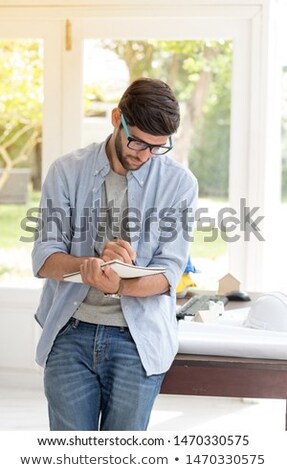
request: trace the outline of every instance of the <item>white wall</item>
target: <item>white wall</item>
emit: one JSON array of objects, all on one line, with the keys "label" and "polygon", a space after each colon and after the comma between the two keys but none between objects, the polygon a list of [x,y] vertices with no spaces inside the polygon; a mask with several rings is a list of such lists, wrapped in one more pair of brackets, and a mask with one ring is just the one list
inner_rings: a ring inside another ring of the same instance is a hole
[{"label": "white wall", "polygon": [[34,315],[39,301],[41,290],[38,288],[21,288],[11,287],[11,288],[0,288],[0,302],[1,306],[0,315],[0,387],[16,386],[35,387],[40,386],[42,381],[42,370],[35,364],[35,350],[40,332],[40,328],[34,319]]}]

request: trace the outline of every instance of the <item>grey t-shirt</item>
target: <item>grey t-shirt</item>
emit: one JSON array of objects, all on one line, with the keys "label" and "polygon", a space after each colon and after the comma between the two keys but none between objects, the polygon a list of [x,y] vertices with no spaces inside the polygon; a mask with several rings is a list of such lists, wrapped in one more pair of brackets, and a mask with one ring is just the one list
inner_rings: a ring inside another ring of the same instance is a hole
[{"label": "grey t-shirt", "polygon": [[[97,227],[97,238],[95,242],[96,252],[101,253],[106,241],[116,238],[123,239],[129,239],[125,230],[125,222],[124,218],[127,213],[128,202],[127,193],[127,181],[125,176],[122,176],[110,170],[102,187],[100,220]],[[127,325],[123,315],[120,299],[114,298],[109,296],[105,296],[102,292],[95,288],[91,287],[88,292],[87,296],[74,314],[74,318],[78,319],[85,322],[104,325],[126,327]]]}]

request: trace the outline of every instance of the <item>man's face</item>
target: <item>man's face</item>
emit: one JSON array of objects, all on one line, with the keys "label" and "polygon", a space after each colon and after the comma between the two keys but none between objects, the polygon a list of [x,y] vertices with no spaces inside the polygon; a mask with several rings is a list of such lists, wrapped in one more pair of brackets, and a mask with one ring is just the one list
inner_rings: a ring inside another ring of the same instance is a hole
[{"label": "man's face", "polygon": [[[115,141],[115,148],[118,159],[125,170],[136,171],[152,157],[150,148],[145,149],[140,151],[131,149],[127,146],[128,141],[123,128],[119,127],[117,130]],[[154,136],[146,133],[140,130],[136,127],[129,127],[130,134],[133,139],[137,139],[148,144],[156,146],[166,145],[168,140],[168,136]]]}]

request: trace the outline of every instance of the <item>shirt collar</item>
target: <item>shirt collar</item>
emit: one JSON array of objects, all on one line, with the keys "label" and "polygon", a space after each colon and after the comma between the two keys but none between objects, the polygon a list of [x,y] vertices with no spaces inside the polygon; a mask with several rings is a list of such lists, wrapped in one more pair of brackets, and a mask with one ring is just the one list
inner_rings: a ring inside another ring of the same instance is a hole
[{"label": "shirt collar", "polygon": [[147,177],[149,173],[151,164],[151,159],[154,157],[152,157],[143,165],[138,170],[134,171],[128,171],[127,176],[128,179],[131,179],[133,177],[135,178],[140,186],[143,186]]},{"label": "shirt collar", "polygon": [[94,167],[93,174],[95,175],[102,174],[103,177],[107,175],[110,170],[110,163],[106,153],[106,145],[111,136],[109,136],[101,145],[99,149],[98,154],[94,161]]}]

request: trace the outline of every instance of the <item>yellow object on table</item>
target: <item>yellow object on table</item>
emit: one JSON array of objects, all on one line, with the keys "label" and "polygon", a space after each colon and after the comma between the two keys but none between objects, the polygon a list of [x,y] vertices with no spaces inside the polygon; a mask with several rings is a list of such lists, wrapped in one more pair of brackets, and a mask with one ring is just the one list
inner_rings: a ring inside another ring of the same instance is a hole
[{"label": "yellow object on table", "polygon": [[189,273],[183,273],[179,282],[176,289],[176,296],[179,298],[185,297],[185,296],[187,292],[190,287],[196,287],[196,283],[191,278]]}]

